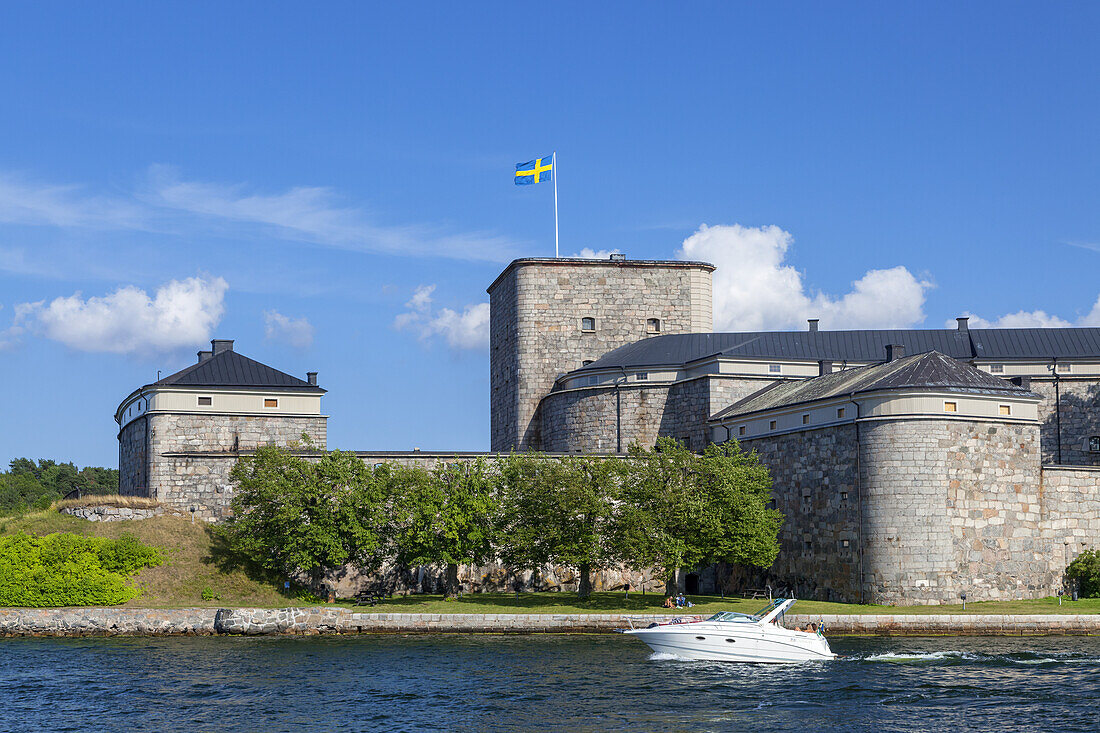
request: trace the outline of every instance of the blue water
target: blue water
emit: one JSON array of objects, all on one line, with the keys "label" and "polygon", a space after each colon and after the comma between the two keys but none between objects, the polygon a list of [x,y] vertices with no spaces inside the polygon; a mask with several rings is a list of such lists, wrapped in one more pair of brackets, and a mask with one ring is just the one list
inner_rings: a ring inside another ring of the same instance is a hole
[{"label": "blue water", "polygon": [[637,640],[615,635],[282,637],[278,638],[0,639],[0,731],[489,731],[755,731],[1100,730],[1100,639],[1065,637],[1016,638],[834,639],[840,660],[796,666],[762,667],[659,658]]}]

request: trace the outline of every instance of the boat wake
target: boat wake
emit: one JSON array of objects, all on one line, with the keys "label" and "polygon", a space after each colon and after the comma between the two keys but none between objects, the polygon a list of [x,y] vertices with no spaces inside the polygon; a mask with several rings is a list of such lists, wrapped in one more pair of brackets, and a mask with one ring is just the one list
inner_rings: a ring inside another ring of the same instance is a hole
[{"label": "boat wake", "polygon": [[863,656],[845,657],[847,661],[879,663],[912,664],[939,664],[958,665],[972,663],[989,666],[1033,666],[1066,664],[1073,665],[1100,665],[1100,659],[1073,652],[1058,653],[1027,651],[1001,654],[979,653],[955,650],[930,652],[888,652]]}]

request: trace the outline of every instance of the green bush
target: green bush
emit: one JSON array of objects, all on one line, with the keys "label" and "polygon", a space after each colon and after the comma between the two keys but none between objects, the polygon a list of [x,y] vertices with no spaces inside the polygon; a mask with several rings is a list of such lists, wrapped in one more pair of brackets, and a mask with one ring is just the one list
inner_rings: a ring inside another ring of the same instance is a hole
[{"label": "green bush", "polygon": [[207,586],[202,589],[201,596],[202,600],[207,601],[216,600],[220,600],[220,596],[214,592],[214,590],[209,586]]},{"label": "green bush", "polygon": [[158,550],[141,544],[131,537],[114,540],[61,533],[40,537],[21,533],[10,537],[0,537],[0,606],[43,607],[101,605],[117,605],[136,597],[141,591],[129,584],[128,576],[143,567],[159,565],[162,561]]},{"label": "green bush", "polygon": [[1094,598],[1100,596],[1100,551],[1094,550],[1087,550],[1078,555],[1068,566],[1065,574],[1067,579],[1076,582],[1080,597]]}]

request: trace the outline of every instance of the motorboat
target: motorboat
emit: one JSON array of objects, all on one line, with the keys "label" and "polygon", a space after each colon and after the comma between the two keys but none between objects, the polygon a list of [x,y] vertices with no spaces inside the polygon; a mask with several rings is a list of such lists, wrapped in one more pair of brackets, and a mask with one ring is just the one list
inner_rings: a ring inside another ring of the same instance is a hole
[{"label": "motorboat", "polygon": [[676,617],[666,622],[654,622],[643,628],[621,629],[621,633],[639,638],[656,652],[669,654],[682,659],[760,663],[789,663],[826,660],[835,658],[820,626],[815,625],[811,630],[787,629],[782,624],[784,615],[796,601],[792,599],[775,599],[767,607],[752,615],[733,612],[719,612],[704,620],[701,616]]}]

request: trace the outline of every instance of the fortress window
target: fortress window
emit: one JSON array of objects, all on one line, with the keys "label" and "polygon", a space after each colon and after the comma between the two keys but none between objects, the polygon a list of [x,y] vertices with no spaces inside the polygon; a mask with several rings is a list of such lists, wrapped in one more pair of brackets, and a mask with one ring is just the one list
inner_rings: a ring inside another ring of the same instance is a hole
[{"label": "fortress window", "polygon": [[592,317],[585,317],[581,319],[581,331],[588,332],[595,332],[595,319]]},{"label": "fortress window", "polygon": [[840,499],[845,502],[848,498],[848,492],[844,491],[840,492]]},{"label": "fortress window", "polygon": [[1004,364],[991,364],[989,368],[991,373],[1004,373]]},{"label": "fortress window", "polygon": [[845,548],[849,547],[850,542],[846,539],[845,539],[841,541],[841,546]]},{"label": "fortress window", "polygon": [[661,329],[661,324],[660,319],[655,318],[651,318],[646,320],[647,333],[660,333]]},{"label": "fortress window", "polygon": [[746,426],[739,426],[738,431],[739,436],[744,436],[746,433]]},{"label": "fortress window", "polygon": [[843,419],[845,416],[846,412],[845,408],[842,407],[837,409],[837,419]]},{"label": "fortress window", "polygon": [[768,368],[770,373],[777,374],[781,372],[781,365],[777,364],[770,364]]},{"label": "fortress window", "polygon": [[777,429],[777,421],[773,420],[769,422],[769,430],[773,430],[773,431]]},{"label": "fortress window", "polygon": [[999,415],[1006,416],[1011,415],[1011,405],[999,405]]},{"label": "fortress window", "polygon": [[1071,365],[1068,363],[1060,363],[1056,365],[1056,371],[1065,373],[1071,371]]},{"label": "fortress window", "polygon": [[802,417],[802,425],[806,425],[810,423],[810,415],[805,413]]},{"label": "fortress window", "polygon": [[207,397],[199,396],[197,399],[197,404],[200,406],[212,406],[212,398],[208,396]]},{"label": "fortress window", "polygon": [[278,400],[275,398],[264,398],[264,408],[278,408]]},{"label": "fortress window", "polygon": [[635,374],[636,381],[644,381],[648,380],[648,372],[640,372]]},{"label": "fortress window", "polygon": [[583,360],[582,362],[582,366],[586,366],[594,362],[592,361],[594,360]]},{"label": "fortress window", "polygon": [[944,401],[944,412],[957,412],[957,403],[953,401]]},{"label": "fortress window", "polygon": [[1088,444],[1088,448],[1089,452],[1100,452],[1100,436],[1093,436],[1089,438]]},{"label": "fortress window", "polygon": [[812,549],[812,545],[811,541],[805,539],[804,544],[806,550],[809,551]]}]

